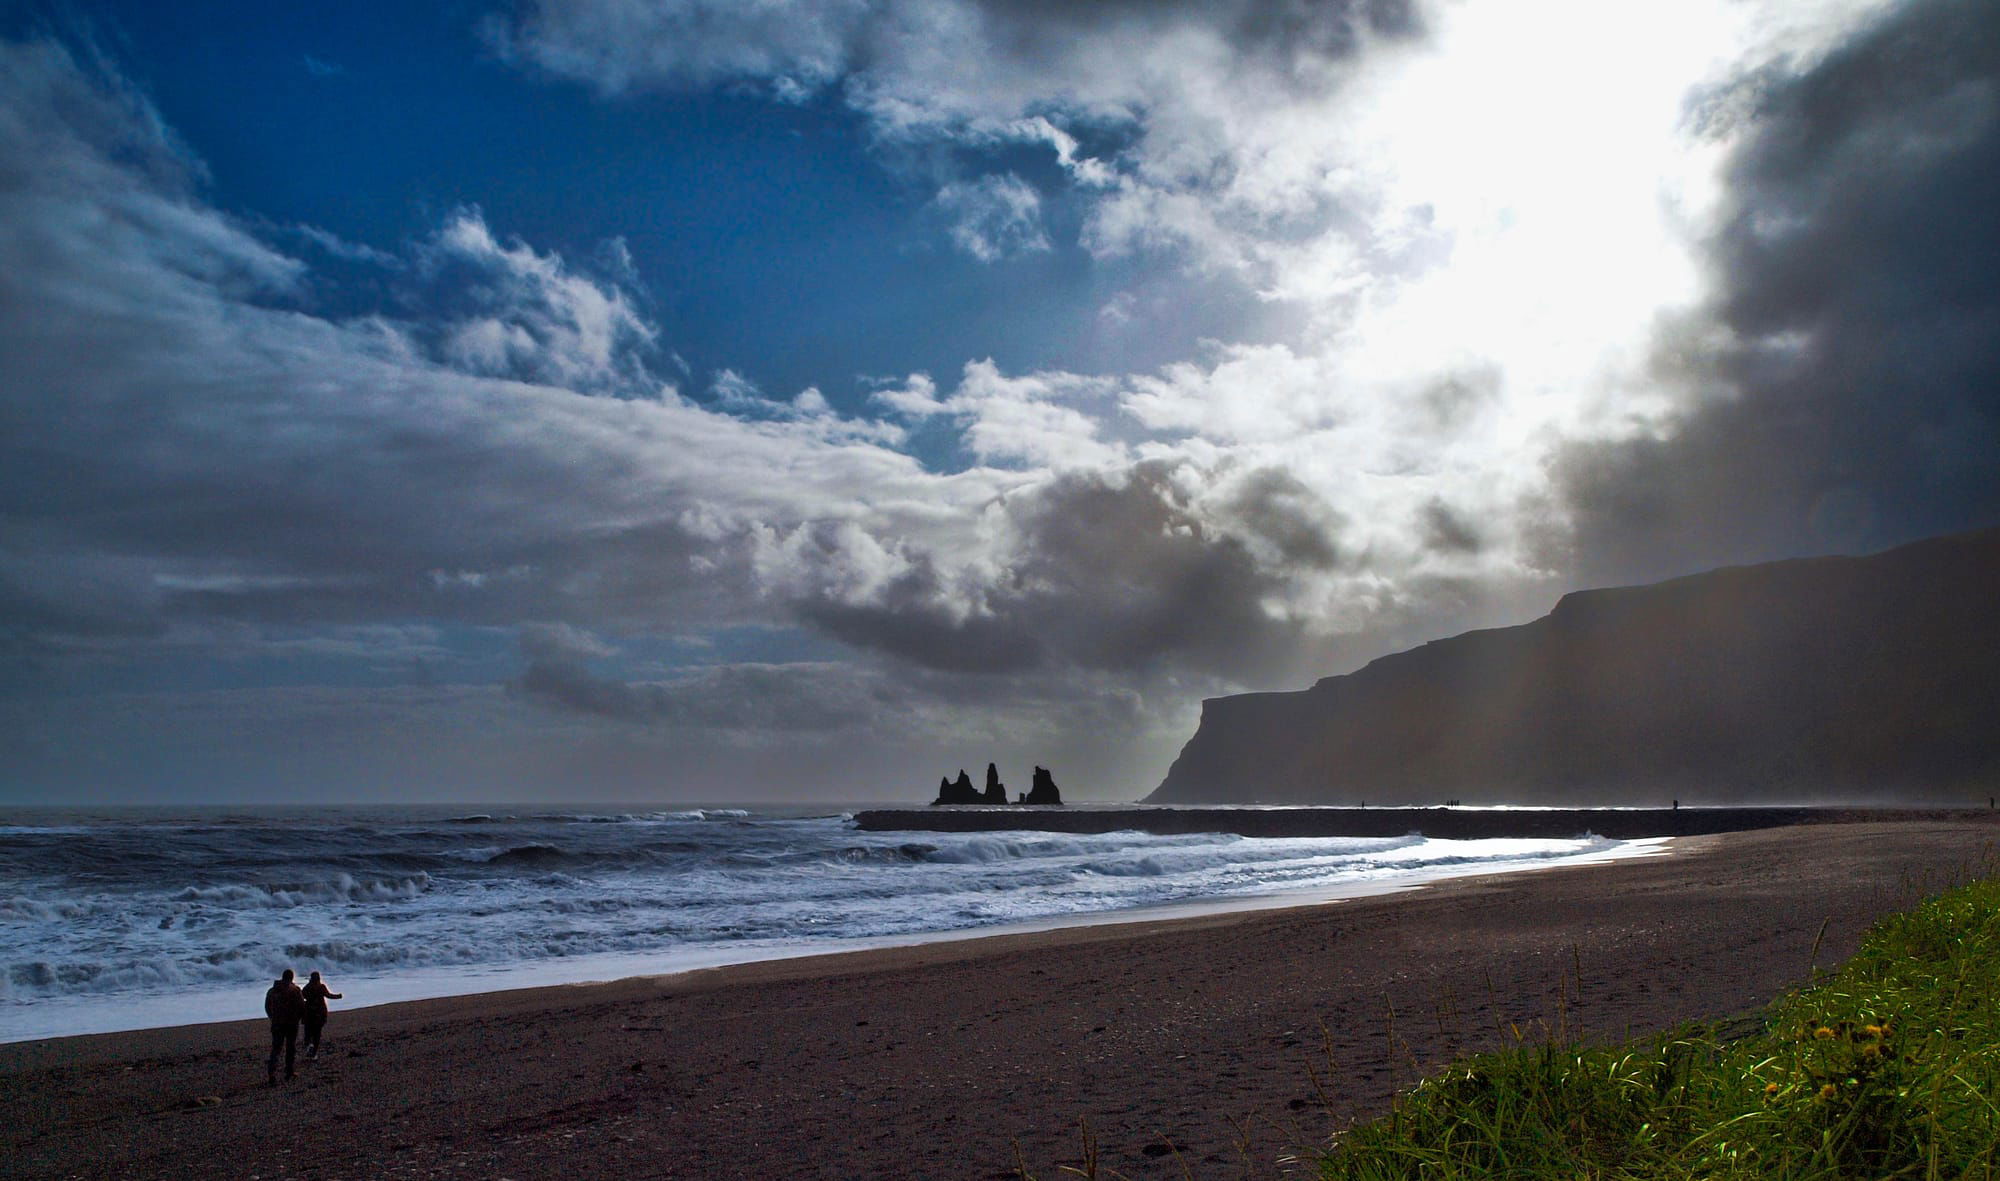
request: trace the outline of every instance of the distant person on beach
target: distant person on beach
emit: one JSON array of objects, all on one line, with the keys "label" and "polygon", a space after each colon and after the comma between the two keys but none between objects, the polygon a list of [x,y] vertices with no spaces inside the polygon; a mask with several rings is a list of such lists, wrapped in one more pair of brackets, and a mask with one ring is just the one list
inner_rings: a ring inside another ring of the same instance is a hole
[{"label": "distant person on beach", "polygon": [[281,1048],[285,1059],[285,1077],[289,1080],[295,1076],[295,1053],[300,1022],[306,1011],[306,999],[294,979],[294,972],[288,968],[266,993],[264,1007],[271,1024],[271,1048],[267,1066],[268,1083],[277,1083],[277,1065]]},{"label": "distant person on beach", "polygon": [[303,1040],[306,1058],[310,1061],[316,1059],[322,1031],[328,1018],[327,999],[341,999],[342,994],[331,992],[318,971],[313,971],[303,990],[304,1008],[304,1035]]}]

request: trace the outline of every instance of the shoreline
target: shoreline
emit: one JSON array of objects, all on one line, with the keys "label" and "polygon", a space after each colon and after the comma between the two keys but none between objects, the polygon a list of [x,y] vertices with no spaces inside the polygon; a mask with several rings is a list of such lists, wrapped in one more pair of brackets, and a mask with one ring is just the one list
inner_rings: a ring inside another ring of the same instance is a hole
[{"label": "shoreline", "polygon": [[1396,806],[1138,804],[1112,805],[1083,803],[1072,805],[944,805],[859,810],[852,817],[862,831],[977,832],[1026,830],[1080,834],[1135,830],[1162,836],[1213,831],[1262,838],[1333,837],[1390,837],[1416,833],[1439,839],[1539,839],[1571,837],[1584,833],[1615,839],[1665,838],[1817,824],[1992,820],[1993,809],[1882,807],[1850,804],[1636,807],[1510,806],[1476,805]]},{"label": "shoreline", "polygon": [[[768,944],[701,943],[667,951],[607,953],[483,969],[432,968],[403,971],[381,980],[357,972],[340,977],[338,985],[383,998],[342,1008],[351,1013],[391,1005],[542,989],[570,988],[632,980],[661,980],[693,972],[794,959],[863,954],[929,944],[1037,933],[1068,928],[1155,922],[1320,905],[1420,888],[1465,876],[1525,873],[1664,852],[1668,838],[1622,839],[1616,846],[1496,869],[1489,864],[1432,866],[1389,881],[1374,879],[1248,895],[1220,896],[1120,909],[1076,912],[990,925],[811,942],[801,940]],[[267,980],[118,999],[126,1016],[79,1023],[96,1027],[42,1034],[0,1009],[0,1046],[105,1034],[125,1034],[193,1024],[227,1024],[254,1007],[243,999],[267,984]],[[104,997],[42,999],[20,1007],[24,1010],[97,1012],[108,1007]],[[155,1015],[191,1010],[226,1011],[233,1015],[205,1020],[159,1020]]]},{"label": "shoreline", "polygon": [[[574,1178],[579,1160],[596,1173],[636,1177],[1013,1176],[1016,1151],[1037,1176],[1080,1161],[1079,1120],[1088,1121],[1107,1167],[1133,1178],[1275,1175],[1288,1145],[1320,1142],[1339,1120],[1378,1113],[1392,1091],[1453,1057],[1505,1041],[1508,1023],[1606,1038],[1754,1009],[1804,977],[1816,944],[1822,967],[1843,960],[1868,922],[1913,900],[1911,887],[1989,863],[1999,825],[1958,821],[1814,826],[1687,838],[1669,856],[1471,877],[1346,903],[1009,935],[701,970],[677,975],[335,1011],[325,1056],[289,1086],[262,1086],[263,1023],[248,1021],[0,1045],[0,1155],[20,1177],[194,1176]],[[281,1145],[268,1136],[274,1119],[289,1130]]]},{"label": "shoreline", "polygon": [[[341,987],[388,987],[388,998],[343,1008],[350,1013],[394,1005],[547,989],[570,989],[630,981],[663,981],[691,973],[781,961],[873,953],[923,945],[1023,935],[1081,927],[1106,927],[1325,905],[1435,885],[1470,875],[1508,875],[1666,853],[1666,838],[1620,842],[1613,847],[1495,871],[1488,865],[1434,867],[1391,881],[1366,881],[1234,897],[1216,897],[1111,911],[1088,911],[993,925],[809,943],[802,941],[754,947],[713,943],[660,953],[609,953],[467,973],[461,969],[417,969],[381,982],[358,973],[340,978]],[[147,1015],[187,1007],[243,1007],[253,984],[133,998],[130,1022],[62,1033],[15,1035],[0,1012],[0,1046],[166,1029],[183,1025],[227,1025],[239,1015],[200,1021],[156,1021]],[[92,996],[75,1006],[99,1010],[103,1001]],[[45,1009],[66,1006],[66,999],[36,1002]]]}]

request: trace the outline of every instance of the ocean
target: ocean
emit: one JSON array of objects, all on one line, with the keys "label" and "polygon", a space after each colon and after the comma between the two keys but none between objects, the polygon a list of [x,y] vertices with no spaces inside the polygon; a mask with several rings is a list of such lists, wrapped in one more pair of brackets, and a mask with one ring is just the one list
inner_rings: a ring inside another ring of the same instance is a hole
[{"label": "ocean", "polygon": [[0,1042],[260,1016],[262,989],[283,968],[323,972],[345,1007],[517,987],[602,980],[787,956],[1012,930],[1359,895],[1459,874],[1524,869],[1645,851],[1658,844],[1580,836],[1572,840],[1258,839],[1219,834],[863,833],[843,810],[553,808],[482,808],[0,810]]}]

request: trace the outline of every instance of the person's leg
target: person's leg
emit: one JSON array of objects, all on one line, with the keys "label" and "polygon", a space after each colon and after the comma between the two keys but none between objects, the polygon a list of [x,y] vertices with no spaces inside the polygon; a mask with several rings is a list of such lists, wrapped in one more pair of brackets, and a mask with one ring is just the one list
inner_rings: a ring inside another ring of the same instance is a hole
[{"label": "person's leg", "polygon": [[295,1077],[295,1059],[298,1028],[297,1023],[291,1023],[286,1026],[284,1034],[286,1069],[285,1076],[288,1080]]},{"label": "person's leg", "polygon": [[308,1017],[304,1023],[303,1042],[305,1055],[309,1061],[316,1057],[325,1020],[318,1020]]},{"label": "person's leg", "polygon": [[271,1048],[267,1063],[267,1075],[270,1082],[275,1083],[277,1066],[281,1047],[284,1041],[282,1026],[274,1021],[271,1025]]}]

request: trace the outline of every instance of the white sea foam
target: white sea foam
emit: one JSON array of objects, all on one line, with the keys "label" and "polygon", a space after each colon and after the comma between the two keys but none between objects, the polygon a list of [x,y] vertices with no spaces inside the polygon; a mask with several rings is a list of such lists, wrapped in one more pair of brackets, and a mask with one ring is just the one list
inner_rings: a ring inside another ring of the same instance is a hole
[{"label": "white sea foam", "polygon": [[1643,844],[1602,840],[1450,841],[1403,838],[1253,839],[1220,834],[862,833],[846,817],[774,818],[732,808],[676,812],[606,811],[538,815],[396,812],[169,822],[156,818],[0,830],[0,1040],[257,1014],[263,983],[284,967],[325,972],[355,1003],[618,975],[996,930],[1367,892],[1458,873],[1504,870],[1637,851]]},{"label": "white sea foam", "polygon": [[357,879],[345,873],[337,873],[327,880],[269,885],[222,884],[184,887],[172,897],[178,902],[245,908],[289,908],[338,901],[385,901],[413,898],[428,888],[431,879],[427,873],[419,873],[391,879],[373,878]]},{"label": "white sea foam", "polygon": [[15,897],[0,901],[0,918],[45,922],[52,922],[82,917],[90,912],[90,903],[74,900],[45,901],[24,897]]}]

